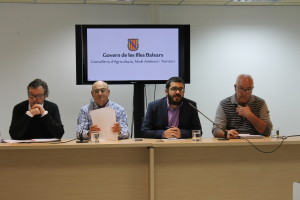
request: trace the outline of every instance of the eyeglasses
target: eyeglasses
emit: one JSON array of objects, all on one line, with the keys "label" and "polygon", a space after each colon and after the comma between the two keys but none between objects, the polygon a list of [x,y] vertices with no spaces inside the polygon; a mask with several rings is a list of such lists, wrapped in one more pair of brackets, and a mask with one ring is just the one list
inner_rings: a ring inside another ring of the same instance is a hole
[{"label": "eyeglasses", "polygon": [[250,94],[252,92],[253,88],[245,88],[247,89],[240,87],[237,88],[238,92],[244,92],[248,94]]},{"label": "eyeglasses", "polygon": [[184,88],[181,88],[173,87],[169,89],[172,91],[175,92],[177,91],[182,92],[184,91]]},{"label": "eyeglasses", "polygon": [[28,94],[28,97],[31,99],[37,98],[35,99],[39,100],[41,99],[46,95],[42,94],[38,95]]},{"label": "eyeglasses", "polygon": [[103,93],[107,91],[107,89],[106,88],[102,88],[100,89],[96,89],[92,91],[96,93],[102,92],[100,93]]}]

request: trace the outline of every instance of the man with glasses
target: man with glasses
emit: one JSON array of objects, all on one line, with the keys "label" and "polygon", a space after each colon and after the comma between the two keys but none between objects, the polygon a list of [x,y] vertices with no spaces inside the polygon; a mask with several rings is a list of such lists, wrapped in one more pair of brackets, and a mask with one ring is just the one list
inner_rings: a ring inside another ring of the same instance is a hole
[{"label": "man with glasses", "polygon": [[22,102],[18,104],[14,107],[13,112],[12,119],[9,132],[12,139],[21,140],[29,139],[46,138],[56,138],[60,139],[64,133],[64,129],[62,124],[58,107],[55,103],[45,100],[49,93],[47,83],[40,79],[36,79],[27,85],[28,100]]},{"label": "man with glasses", "polygon": [[239,134],[248,134],[269,136],[271,134],[272,126],[267,105],[265,101],[259,97],[252,95],[252,91],[254,87],[254,83],[252,77],[246,74],[242,74],[237,77],[236,83],[234,86],[235,90],[235,94],[221,101],[217,109],[214,123],[219,126],[218,128],[215,124],[213,127],[212,132],[215,137],[225,137],[224,129],[228,131],[227,138],[237,138]]},{"label": "man with glasses", "polygon": [[119,134],[118,139],[125,139],[129,137],[127,121],[127,115],[124,108],[116,103],[109,100],[108,98],[110,94],[110,90],[106,82],[101,81],[97,81],[92,85],[92,89],[91,94],[93,98],[90,103],[82,107],[78,116],[77,121],[77,131],[76,129],[77,138],[80,138],[80,134],[85,139],[89,139],[91,135],[91,132],[96,132],[101,131],[101,127],[96,126],[98,125],[93,125],[90,113],[90,111],[107,107],[111,107],[115,110],[116,116],[116,123],[112,127],[112,131]]},{"label": "man with glasses", "polygon": [[191,138],[192,130],[201,130],[201,126],[197,111],[192,107],[188,104],[191,103],[196,107],[196,103],[188,99],[184,98],[185,84],[182,78],[178,77],[171,77],[167,82],[165,91],[166,97],[149,103],[147,112],[143,122],[141,130],[144,137],[149,138]]}]

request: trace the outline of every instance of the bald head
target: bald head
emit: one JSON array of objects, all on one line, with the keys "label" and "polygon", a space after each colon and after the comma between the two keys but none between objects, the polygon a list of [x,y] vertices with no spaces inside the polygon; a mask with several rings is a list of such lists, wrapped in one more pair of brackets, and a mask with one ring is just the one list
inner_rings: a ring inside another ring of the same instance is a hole
[{"label": "bald head", "polygon": [[106,82],[102,81],[97,81],[92,85],[92,89],[91,94],[95,102],[98,106],[103,107],[107,104],[109,95],[110,95],[110,91]]},{"label": "bald head", "polygon": [[99,88],[104,88],[108,89],[108,84],[106,82],[102,81],[99,81],[95,82],[92,86],[92,90],[96,89],[94,88],[98,88],[101,87]]},{"label": "bald head", "polygon": [[242,74],[238,76],[236,80],[236,85],[237,85],[241,82],[247,82],[252,85],[253,88],[254,81],[253,83],[253,79],[250,75],[246,74]]},{"label": "bald head", "polygon": [[239,105],[245,106],[249,103],[252,93],[253,87],[254,89],[253,83],[253,79],[250,75],[244,74],[242,74],[237,77],[236,84],[234,85],[235,89],[235,93],[237,101]]}]

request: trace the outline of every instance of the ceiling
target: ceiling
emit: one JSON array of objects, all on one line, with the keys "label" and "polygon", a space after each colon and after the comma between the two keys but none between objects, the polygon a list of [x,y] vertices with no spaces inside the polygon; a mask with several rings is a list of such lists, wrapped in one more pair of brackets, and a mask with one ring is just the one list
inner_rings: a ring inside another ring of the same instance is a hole
[{"label": "ceiling", "polygon": [[300,0],[0,0],[0,3],[21,3],[44,4],[105,4],[138,5],[176,5],[180,6],[183,5],[187,5],[220,6],[232,6],[236,5],[241,6],[247,5],[246,6],[284,6],[300,6]]}]

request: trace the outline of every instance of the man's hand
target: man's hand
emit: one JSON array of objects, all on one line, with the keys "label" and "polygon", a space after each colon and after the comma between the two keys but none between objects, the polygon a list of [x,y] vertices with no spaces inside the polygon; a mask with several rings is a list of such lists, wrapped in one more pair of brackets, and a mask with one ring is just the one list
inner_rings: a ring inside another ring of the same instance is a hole
[{"label": "man's hand", "polygon": [[32,115],[39,115],[37,114],[43,115],[45,111],[45,110],[41,104],[34,104],[29,111],[30,111]]},{"label": "man's hand", "polygon": [[37,108],[31,108],[29,111],[33,116],[38,115],[40,114],[40,110]]},{"label": "man's hand", "polygon": [[163,137],[166,138],[181,138],[181,133],[179,128],[172,126],[172,127],[168,129],[165,131],[164,130]]},{"label": "man's hand", "polygon": [[100,127],[97,126],[99,125],[92,125],[92,127],[91,125],[88,133],[89,138],[90,137],[92,132],[100,132],[101,131]]},{"label": "man's hand", "polygon": [[237,106],[236,111],[237,115],[244,117],[252,124],[257,131],[258,133],[263,134],[267,127],[267,123],[258,117],[253,113],[248,105],[244,107],[242,106]]},{"label": "man's hand", "polygon": [[238,138],[239,134],[236,130],[232,129],[227,131],[228,135],[227,133],[227,138],[232,139]]},{"label": "man's hand", "polygon": [[114,133],[118,133],[119,136],[121,133],[121,128],[118,122],[114,123],[114,125],[112,126],[112,130]]},{"label": "man's hand", "polygon": [[252,115],[253,115],[253,114],[249,106],[248,105],[244,107],[239,105],[238,107],[237,105],[236,111],[237,115],[247,118]]}]

